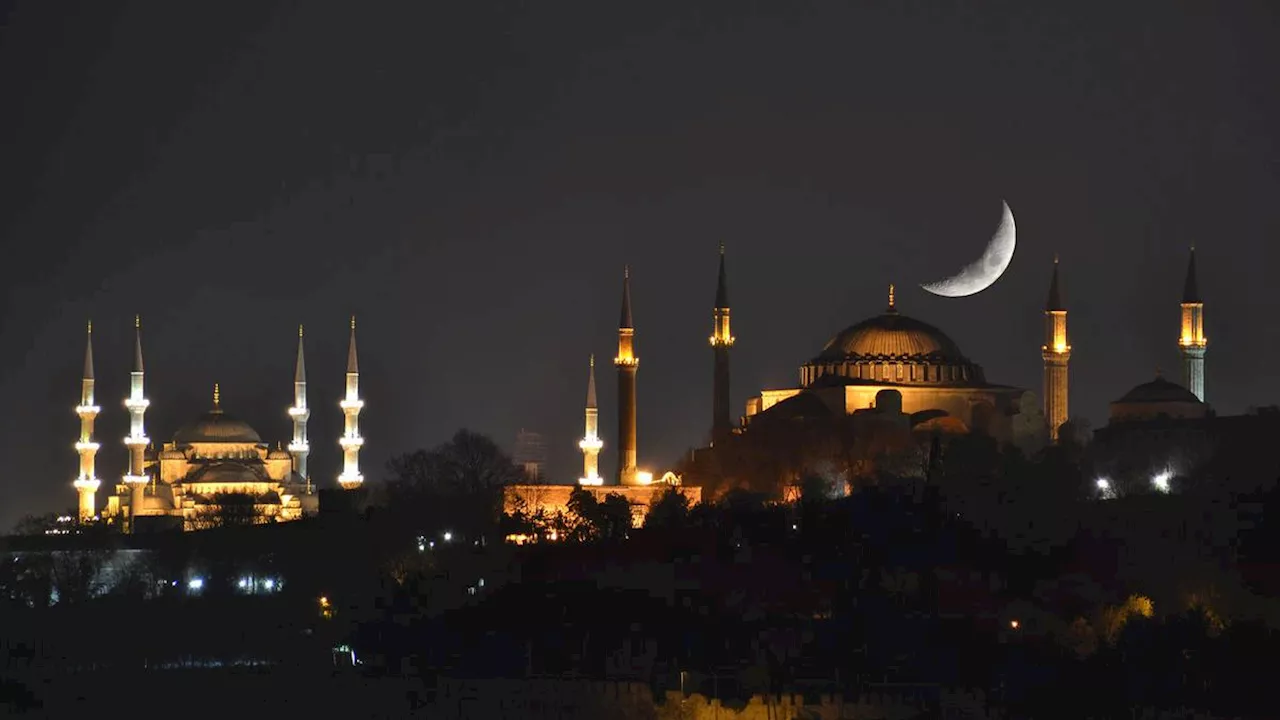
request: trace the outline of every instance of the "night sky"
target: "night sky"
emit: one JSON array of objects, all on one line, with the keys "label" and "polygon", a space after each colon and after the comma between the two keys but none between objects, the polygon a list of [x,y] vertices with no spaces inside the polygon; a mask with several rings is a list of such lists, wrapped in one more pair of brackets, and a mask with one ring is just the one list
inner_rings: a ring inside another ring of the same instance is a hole
[{"label": "night sky", "polygon": [[[379,478],[388,455],[445,441],[459,426],[487,432],[509,449],[521,427],[546,433],[554,478],[577,478],[587,355],[601,357],[602,472],[615,468],[615,335],[623,264],[631,264],[639,371],[641,464],[659,471],[705,439],[711,421],[711,317],[718,243],[726,243],[734,326],[733,412],[762,387],[794,387],[800,366],[840,329],[884,308],[887,283],[897,282],[899,310],[942,327],[994,382],[1041,390],[1041,316],[1054,252],[1060,253],[1071,332],[1071,414],[1103,424],[1109,402],[1162,369],[1177,380],[1178,307],[1188,246],[1196,245],[1207,318],[1206,397],[1223,414],[1280,401],[1280,300],[1267,278],[1280,264],[1280,98],[1280,21],[1271,3],[1026,3],[693,3],[679,2],[77,3],[26,1],[0,9],[0,237],[3,241],[0,372],[6,408],[0,415],[0,528],[23,514],[72,507],[84,321],[93,318],[98,381],[98,475],[112,487],[123,470],[132,315],[142,314],[151,434],[158,443],[210,406],[212,383],[221,382],[223,409],[253,424],[267,441],[286,441],[297,324],[307,325],[313,476],[329,487],[340,468],[341,386],[349,314],[358,315],[366,476]],[[1004,278],[977,297],[945,300],[918,289],[975,259],[998,222],[1002,197],[1017,216],[1019,248]]]}]

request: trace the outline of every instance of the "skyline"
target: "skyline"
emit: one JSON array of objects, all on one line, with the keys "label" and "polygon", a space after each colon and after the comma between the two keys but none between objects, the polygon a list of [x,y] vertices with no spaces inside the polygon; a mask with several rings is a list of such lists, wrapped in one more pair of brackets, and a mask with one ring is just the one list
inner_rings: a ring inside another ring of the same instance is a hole
[{"label": "skyline", "polygon": [[[993,380],[1041,392],[1042,307],[1056,253],[1071,324],[1071,412],[1101,425],[1109,402],[1162,369],[1176,379],[1179,302],[1188,247],[1196,245],[1206,321],[1208,402],[1223,414],[1280,401],[1270,358],[1280,351],[1279,298],[1266,292],[1276,248],[1280,110],[1267,70],[1279,61],[1266,5],[1036,9],[1005,2],[970,9],[820,5],[804,10],[713,3],[699,9],[493,6],[363,8],[353,14],[316,6],[201,9],[83,4],[74,12],[28,1],[0,25],[0,91],[23,108],[0,119],[7,162],[0,165],[0,238],[8,255],[0,317],[0,383],[16,410],[4,415],[0,522],[8,528],[22,511],[69,505],[84,320],[94,319],[101,475],[123,467],[133,315],[142,314],[148,369],[147,431],[157,442],[208,409],[211,384],[221,383],[223,405],[272,440],[286,442],[297,324],[306,325],[313,477],[337,474],[347,317],[361,317],[363,472],[376,480],[388,455],[437,444],[465,425],[509,447],[522,426],[547,436],[550,473],[571,480],[580,471],[581,367],[587,356],[614,357],[621,267],[630,265],[637,332],[640,463],[667,466],[709,431],[717,246],[726,244],[734,323],[732,413],[761,388],[794,386],[799,367],[841,329],[882,310],[888,283],[897,284],[900,311],[943,329]],[[932,298],[915,286],[947,275],[977,257],[998,220],[1000,198],[1015,211],[1021,243],[1004,278],[974,298]],[[600,367],[602,468],[614,466],[615,379]]]}]

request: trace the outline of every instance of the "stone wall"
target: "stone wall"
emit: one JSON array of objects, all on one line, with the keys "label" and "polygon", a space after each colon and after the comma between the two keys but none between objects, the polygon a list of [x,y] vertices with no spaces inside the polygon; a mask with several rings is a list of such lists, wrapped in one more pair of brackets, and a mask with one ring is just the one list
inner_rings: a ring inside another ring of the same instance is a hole
[{"label": "stone wall", "polygon": [[[568,501],[573,491],[579,487],[583,487],[594,495],[597,501],[603,501],[608,494],[618,494],[627,499],[631,506],[633,526],[638,527],[642,525],[651,503],[671,486],[663,483],[656,483],[651,485],[637,486],[607,485],[601,486],[555,485],[546,484],[512,485],[504,488],[504,512],[511,514],[520,509],[531,514],[540,510],[549,515],[568,512]],[[701,500],[701,487],[675,486],[677,490],[687,498],[692,506]]]}]

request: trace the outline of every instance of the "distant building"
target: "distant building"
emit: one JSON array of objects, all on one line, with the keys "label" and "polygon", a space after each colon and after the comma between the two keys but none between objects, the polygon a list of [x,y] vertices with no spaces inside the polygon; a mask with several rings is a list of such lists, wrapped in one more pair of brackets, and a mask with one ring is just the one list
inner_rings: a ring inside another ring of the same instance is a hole
[{"label": "distant building", "polygon": [[524,470],[527,477],[532,481],[536,482],[545,476],[545,470],[547,454],[545,442],[543,436],[539,433],[522,429],[518,431],[513,456],[514,462]]},{"label": "distant building", "polygon": [[[130,451],[127,467],[99,513],[96,495],[102,481],[96,476],[95,459],[98,446],[92,425],[100,409],[95,403],[91,324],[87,343],[81,397],[75,411],[81,418],[80,438],[75,447],[80,458],[79,474],[74,483],[79,499],[79,517],[82,522],[101,518],[127,532],[173,528],[195,530],[227,524],[271,522],[294,520],[318,511],[318,496],[307,467],[309,448],[307,437],[307,381],[301,327],[293,387],[294,405],[287,410],[294,429],[288,446],[271,449],[252,426],[223,411],[219,385],[214,385],[213,406],[207,413],[179,429],[170,440],[157,448],[146,434],[144,415],[151,402],[145,396],[140,321],[135,320],[135,349],[130,378],[130,394],[124,403],[130,415],[130,431],[123,441]],[[357,421],[363,402],[359,397],[354,323],[352,319],[345,396],[339,404],[345,416],[345,430],[338,442],[344,452],[344,470],[335,480],[345,490],[355,490],[364,485],[357,458],[363,442]],[[222,499],[239,495],[244,506],[222,507]]]}]

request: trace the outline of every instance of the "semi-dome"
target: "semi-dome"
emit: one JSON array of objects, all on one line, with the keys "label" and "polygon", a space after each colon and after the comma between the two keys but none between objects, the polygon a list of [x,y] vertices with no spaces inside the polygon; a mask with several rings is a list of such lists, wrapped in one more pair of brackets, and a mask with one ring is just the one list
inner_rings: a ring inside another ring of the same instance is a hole
[{"label": "semi-dome", "polygon": [[896,308],[891,287],[889,307],[885,312],[852,325],[836,334],[815,358],[801,368],[801,383],[807,387],[821,380],[825,382],[924,385],[954,385],[977,386],[986,384],[982,369],[964,356],[957,344],[940,329],[925,322],[900,314]]}]

